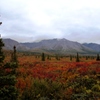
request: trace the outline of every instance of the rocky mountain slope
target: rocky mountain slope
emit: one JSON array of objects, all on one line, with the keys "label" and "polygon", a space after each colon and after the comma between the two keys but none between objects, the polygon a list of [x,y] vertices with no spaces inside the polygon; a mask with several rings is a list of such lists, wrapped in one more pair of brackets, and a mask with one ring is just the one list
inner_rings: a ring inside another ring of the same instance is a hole
[{"label": "rocky mountain slope", "polygon": [[3,41],[5,45],[4,49],[11,50],[12,50],[14,45],[15,45],[18,51],[24,51],[39,52],[47,52],[60,54],[61,52],[61,54],[74,53],[78,52],[81,53],[94,53],[95,51],[95,49],[91,48],[85,44],[81,44],[77,42],[66,40],[68,39],[53,39],[43,40],[39,42],[35,42],[27,43],[29,42],[25,43],[20,43],[14,40],[10,39],[3,39]]},{"label": "rocky mountain slope", "polygon": [[100,52],[100,44],[92,43],[84,43],[83,45],[88,47],[89,48],[93,49],[95,51]]},{"label": "rocky mountain slope", "polygon": [[41,50],[50,51],[48,52],[52,51],[60,53],[75,52],[87,53],[88,52],[95,52],[93,50],[77,42],[70,41],[65,39],[50,39],[48,40],[43,40],[39,42],[27,43],[22,43],[22,45],[26,46],[32,50]]},{"label": "rocky mountain slope", "polygon": [[13,47],[16,46],[17,50],[22,51],[26,51],[30,49],[30,48],[27,47],[16,41],[11,39],[3,39],[4,45],[5,43],[4,49],[9,50],[13,50]]}]

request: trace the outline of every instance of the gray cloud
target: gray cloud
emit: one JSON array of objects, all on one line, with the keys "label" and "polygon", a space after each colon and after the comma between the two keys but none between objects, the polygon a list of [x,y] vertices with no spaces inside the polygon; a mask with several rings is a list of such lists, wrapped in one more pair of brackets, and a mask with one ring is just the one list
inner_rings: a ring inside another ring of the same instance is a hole
[{"label": "gray cloud", "polygon": [[100,15],[100,7],[99,5],[100,1],[98,0],[86,0],[82,1],[78,0],[49,0],[51,1],[43,0],[29,0],[31,1],[23,0],[3,0],[1,1],[0,2],[0,14],[1,16],[0,21],[4,22],[3,23],[0,27],[0,34],[2,34],[2,37],[5,38],[11,38],[16,40],[20,42],[35,41],[36,39],[36,41],[44,39],[55,38],[64,38],[75,41],[82,42],[93,42],[100,43],[100,19],[99,21]]}]

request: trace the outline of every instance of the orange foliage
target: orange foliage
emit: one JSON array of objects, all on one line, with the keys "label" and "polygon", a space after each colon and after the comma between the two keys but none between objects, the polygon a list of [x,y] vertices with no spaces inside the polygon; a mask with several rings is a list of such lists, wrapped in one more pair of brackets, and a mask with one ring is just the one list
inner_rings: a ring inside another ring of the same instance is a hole
[{"label": "orange foliage", "polygon": [[[17,79],[18,81],[16,85],[16,87],[20,88],[22,90],[26,88],[26,87],[30,87],[32,83],[32,77],[34,78],[45,79],[58,80],[63,83],[64,82],[68,81],[66,80],[71,80],[71,81],[75,79],[75,77],[86,74],[88,74],[88,72],[96,71],[94,72],[99,73],[100,73],[100,67],[98,67],[98,62],[100,65],[100,62],[93,61],[83,62],[74,62],[66,61],[64,57],[64,60],[58,61],[48,61],[48,60],[44,62],[40,61],[40,60],[30,56],[21,56],[23,57],[19,57],[19,68],[17,70],[18,75],[18,79]],[[71,91],[70,88],[69,91]]]}]

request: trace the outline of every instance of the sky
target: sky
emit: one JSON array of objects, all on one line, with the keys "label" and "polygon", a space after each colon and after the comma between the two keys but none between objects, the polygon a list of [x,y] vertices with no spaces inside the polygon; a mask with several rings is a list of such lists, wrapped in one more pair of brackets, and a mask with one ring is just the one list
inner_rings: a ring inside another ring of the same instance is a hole
[{"label": "sky", "polygon": [[2,38],[10,38],[15,40],[19,42],[30,42],[39,41],[44,39],[48,39],[59,38],[57,39],[65,38],[72,41],[76,41],[82,43],[86,42],[89,43],[99,43],[100,45],[100,0],[0,0],[0,22],[2,22],[2,25],[0,25],[0,33],[2,36]]}]

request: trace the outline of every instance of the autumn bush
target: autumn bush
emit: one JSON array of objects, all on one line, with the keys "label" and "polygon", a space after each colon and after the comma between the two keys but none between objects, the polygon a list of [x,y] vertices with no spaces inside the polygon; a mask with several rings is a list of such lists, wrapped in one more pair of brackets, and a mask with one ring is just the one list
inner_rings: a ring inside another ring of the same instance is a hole
[{"label": "autumn bush", "polygon": [[[33,56],[19,56],[18,58],[19,66],[17,69],[16,76],[17,74],[17,81],[16,86],[19,92],[19,96],[18,100],[100,100],[100,61],[96,61],[96,59],[92,59],[89,56],[87,60],[85,57],[81,58],[83,57],[80,58],[80,62],[76,62],[76,58],[74,56],[72,61],[71,59],[67,57],[60,57],[60,60],[56,60],[55,57],[52,57],[51,60],[45,59],[45,61],[41,61],[41,58],[40,58]],[[9,72],[8,68],[6,71]]]}]

